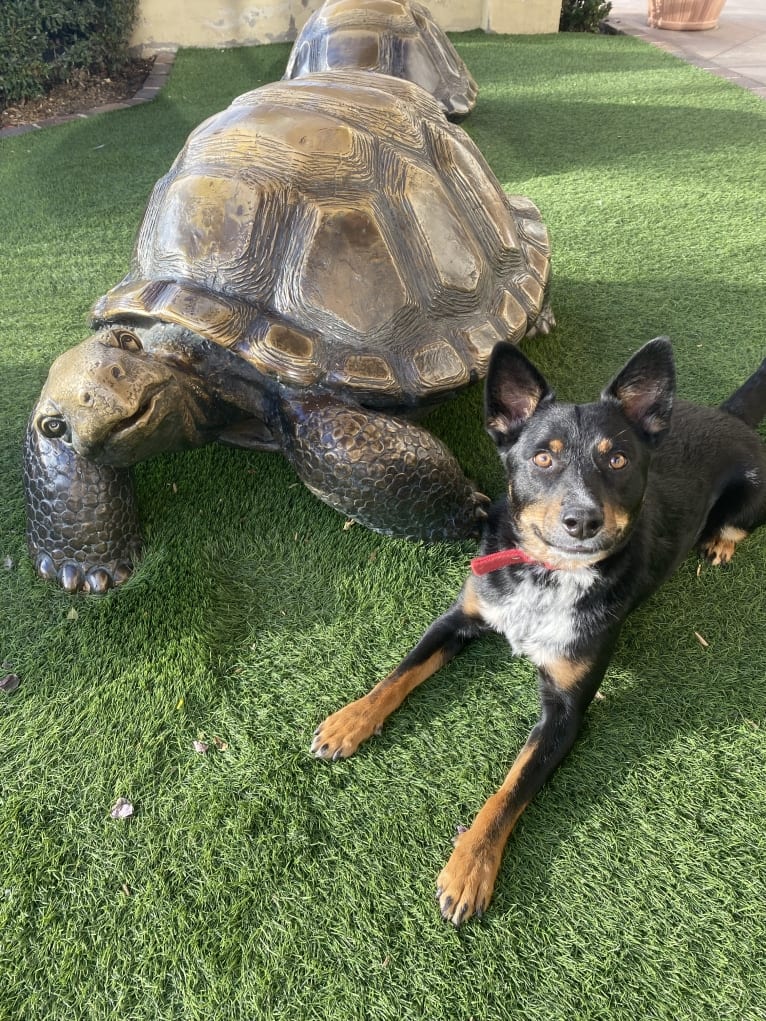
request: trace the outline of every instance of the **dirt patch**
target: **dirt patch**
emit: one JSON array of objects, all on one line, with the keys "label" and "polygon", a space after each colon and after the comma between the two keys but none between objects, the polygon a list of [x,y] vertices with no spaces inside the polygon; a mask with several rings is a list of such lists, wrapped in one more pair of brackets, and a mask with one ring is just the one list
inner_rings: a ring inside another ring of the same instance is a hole
[{"label": "dirt patch", "polygon": [[98,107],[131,98],[141,89],[153,66],[153,59],[133,59],[121,73],[108,76],[81,71],[75,72],[67,82],[56,86],[45,96],[11,105],[0,111],[0,129],[40,123],[50,118],[73,114],[90,112]]}]

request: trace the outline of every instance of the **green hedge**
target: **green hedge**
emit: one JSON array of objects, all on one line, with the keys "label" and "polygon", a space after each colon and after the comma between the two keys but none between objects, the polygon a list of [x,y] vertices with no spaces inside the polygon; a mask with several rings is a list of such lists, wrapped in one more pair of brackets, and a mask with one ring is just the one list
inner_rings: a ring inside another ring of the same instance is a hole
[{"label": "green hedge", "polygon": [[563,0],[561,11],[559,27],[559,31],[572,31],[599,32],[599,23],[609,15],[612,5],[608,0]]},{"label": "green hedge", "polygon": [[17,101],[42,94],[56,84],[66,80],[76,69],[97,70],[107,73],[116,73],[129,60],[128,43],[137,12],[138,0],[0,0],[0,108]]}]

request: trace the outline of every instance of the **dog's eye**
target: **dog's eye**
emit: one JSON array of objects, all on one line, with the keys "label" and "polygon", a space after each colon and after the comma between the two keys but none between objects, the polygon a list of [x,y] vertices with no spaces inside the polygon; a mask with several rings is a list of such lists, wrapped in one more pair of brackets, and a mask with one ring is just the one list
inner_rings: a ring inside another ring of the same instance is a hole
[{"label": "dog's eye", "polygon": [[609,460],[609,466],[614,470],[621,470],[627,465],[628,461],[624,455],[620,453],[614,453]]},{"label": "dog's eye", "polygon": [[547,451],[543,450],[536,453],[532,459],[534,464],[538,467],[544,469],[550,468],[553,464],[553,456]]}]

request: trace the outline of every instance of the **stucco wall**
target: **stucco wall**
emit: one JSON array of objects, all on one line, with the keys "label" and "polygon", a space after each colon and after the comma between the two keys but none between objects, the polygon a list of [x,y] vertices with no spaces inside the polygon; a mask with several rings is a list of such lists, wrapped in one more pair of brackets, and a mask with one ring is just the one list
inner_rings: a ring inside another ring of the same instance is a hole
[{"label": "stucco wall", "polygon": [[[140,0],[137,24],[131,44],[144,53],[183,46],[192,47],[222,47],[257,44],[294,39],[311,12],[321,5],[322,0]],[[437,22],[447,31],[463,31],[476,28],[503,33],[544,33],[557,31],[561,0],[430,0],[426,0]]]}]

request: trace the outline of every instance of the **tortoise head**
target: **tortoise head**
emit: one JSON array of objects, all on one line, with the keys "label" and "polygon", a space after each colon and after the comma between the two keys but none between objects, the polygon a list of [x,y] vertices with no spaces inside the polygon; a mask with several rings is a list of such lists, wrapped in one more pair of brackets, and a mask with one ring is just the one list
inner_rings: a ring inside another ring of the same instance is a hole
[{"label": "tortoise head", "polygon": [[206,441],[187,372],[173,360],[146,349],[143,341],[150,331],[116,326],[101,330],[60,356],[52,365],[35,412],[35,427],[46,437],[71,443],[77,453],[89,459],[118,466],[128,466],[160,452],[194,446]]}]

